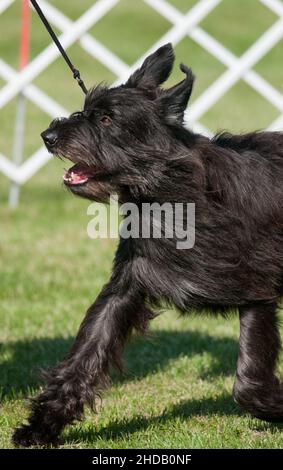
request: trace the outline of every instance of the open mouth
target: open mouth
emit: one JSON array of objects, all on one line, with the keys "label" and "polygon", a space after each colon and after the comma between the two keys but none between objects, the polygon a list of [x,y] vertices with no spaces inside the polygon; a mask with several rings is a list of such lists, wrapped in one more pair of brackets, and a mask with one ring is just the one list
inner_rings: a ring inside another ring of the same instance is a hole
[{"label": "open mouth", "polygon": [[81,164],[76,164],[66,171],[63,177],[64,183],[70,186],[73,186],[82,185],[86,184],[89,180],[90,179],[95,177],[95,172],[88,167],[88,166]]}]

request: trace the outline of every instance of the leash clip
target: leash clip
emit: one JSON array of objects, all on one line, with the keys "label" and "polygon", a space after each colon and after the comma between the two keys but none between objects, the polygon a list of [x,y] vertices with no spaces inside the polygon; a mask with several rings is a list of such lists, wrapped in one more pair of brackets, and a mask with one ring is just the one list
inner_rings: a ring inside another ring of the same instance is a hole
[{"label": "leash clip", "polygon": [[81,88],[85,94],[87,94],[87,90],[83,81],[80,76],[80,73],[78,69],[74,68],[73,71],[73,77],[78,83]]}]

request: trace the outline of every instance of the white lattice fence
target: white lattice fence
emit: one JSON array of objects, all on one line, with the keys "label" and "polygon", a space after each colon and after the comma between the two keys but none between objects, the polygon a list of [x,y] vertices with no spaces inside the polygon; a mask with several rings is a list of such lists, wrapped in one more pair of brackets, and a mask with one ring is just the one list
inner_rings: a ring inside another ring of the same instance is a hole
[{"label": "white lattice fence", "polygon": [[[213,106],[217,103],[229,89],[242,79],[276,108],[280,111],[280,115],[268,128],[273,130],[283,129],[283,95],[261,76],[251,69],[283,38],[283,5],[280,0],[258,0],[277,15],[277,19],[271,27],[239,58],[210,35],[199,26],[200,22],[215,9],[222,0],[199,0],[196,5],[184,15],[165,0],[139,0],[145,2],[160,15],[172,24],[171,28],[135,63],[130,67],[111,51],[87,32],[121,0],[99,0],[78,19],[73,21],[46,0],[40,0],[41,7],[50,22],[61,31],[60,40],[66,49],[79,40],[82,48],[108,68],[118,77],[115,83],[123,82],[134,69],[141,63],[145,56],[164,43],[171,42],[176,45],[187,35],[213,56],[225,65],[226,71],[200,95],[190,107],[188,118],[190,126],[207,134],[211,132],[200,123],[201,117]],[[36,105],[52,117],[68,115],[68,111],[48,95],[32,84],[33,80],[60,56],[57,49],[52,43],[41,52],[22,72],[18,72],[0,58],[0,77],[7,82],[0,91],[0,109],[21,92]],[[4,155],[0,154],[0,172],[16,183],[22,185],[32,177],[50,158],[44,147],[41,147],[20,166],[16,165]],[[8,8],[16,0],[0,0],[0,14]]]}]

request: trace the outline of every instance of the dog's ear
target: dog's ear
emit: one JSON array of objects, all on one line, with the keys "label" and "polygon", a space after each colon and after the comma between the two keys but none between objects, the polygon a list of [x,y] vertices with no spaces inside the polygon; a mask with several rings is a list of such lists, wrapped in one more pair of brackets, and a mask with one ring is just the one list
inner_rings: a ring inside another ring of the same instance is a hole
[{"label": "dog's ear", "polygon": [[187,104],[191,95],[194,81],[195,78],[191,69],[182,64],[180,66],[181,71],[186,74],[186,78],[181,82],[177,84],[171,88],[163,91],[159,98],[156,101],[160,108],[161,112],[164,116],[167,121],[172,124],[183,124],[184,112],[187,106]]},{"label": "dog's ear", "polygon": [[145,90],[150,89],[154,89],[156,88],[165,81],[166,81],[169,76],[173,66],[175,56],[174,55],[172,44],[168,43],[157,50],[152,54],[146,58],[141,67],[134,72],[127,81],[124,86],[130,88],[140,88]]}]

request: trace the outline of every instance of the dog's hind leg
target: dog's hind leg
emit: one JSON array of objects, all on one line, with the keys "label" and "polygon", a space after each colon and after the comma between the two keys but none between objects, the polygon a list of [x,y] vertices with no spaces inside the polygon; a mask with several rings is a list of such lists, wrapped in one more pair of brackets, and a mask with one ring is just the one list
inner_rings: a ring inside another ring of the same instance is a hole
[{"label": "dog's hind leg", "polygon": [[282,384],[276,376],[276,367],[281,347],[279,332],[279,323],[277,315],[277,304],[258,304],[240,308],[240,339],[236,381],[234,387],[234,397],[236,402],[243,408],[259,419],[274,422],[279,422],[283,421],[283,389]]},{"label": "dog's hind leg", "polygon": [[94,406],[95,398],[109,382],[109,369],[112,364],[121,370],[122,364],[122,355],[124,343],[133,329],[144,331],[148,322],[154,315],[145,305],[143,296],[129,286],[127,290],[123,290],[111,281],[102,291],[95,302],[89,309],[76,338],[73,347],[63,362],[53,370],[47,374],[47,386],[36,398],[32,400],[30,417],[27,424],[22,426],[15,431],[13,438],[15,444],[24,446],[43,445],[57,442],[58,435],[66,425],[82,418],[84,405]]}]

